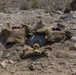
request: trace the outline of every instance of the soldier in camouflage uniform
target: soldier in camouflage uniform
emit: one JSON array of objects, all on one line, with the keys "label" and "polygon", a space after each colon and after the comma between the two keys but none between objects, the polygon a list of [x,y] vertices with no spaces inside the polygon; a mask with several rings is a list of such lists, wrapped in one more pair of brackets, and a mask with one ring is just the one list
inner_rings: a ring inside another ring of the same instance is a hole
[{"label": "soldier in camouflage uniform", "polygon": [[[33,29],[32,29],[34,33],[32,34],[30,38],[28,38],[27,43],[28,46],[25,46],[22,54],[21,53],[21,58],[24,58],[37,55],[46,56],[48,56],[47,49],[51,50],[51,49],[50,45],[49,47],[46,46],[45,33],[46,32],[43,24],[41,20],[39,21],[34,25]],[[39,31],[41,32],[38,32]]]},{"label": "soldier in camouflage uniform", "polygon": [[[21,57],[24,58],[35,55],[43,55],[48,56],[47,49],[50,50],[51,50],[51,46],[50,45],[51,43],[60,42],[64,42],[66,40],[71,38],[72,37],[72,33],[70,31],[66,31],[65,28],[65,26],[58,24],[58,27],[61,29],[59,30],[54,30],[50,29],[52,30],[46,28],[46,27],[43,26],[42,28],[38,28],[38,29],[34,31],[34,33],[28,40],[27,44],[31,46],[28,46],[28,47],[24,49],[23,54],[22,53]],[[51,42],[50,43],[47,48],[47,42]],[[57,29],[58,29],[59,28],[57,28]],[[35,43],[34,44],[34,42],[35,42]]]},{"label": "soldier in camouflage uniform", "polygon": [[27,34],[29,34],[29,33],[31,29],[31,27],[30,29],[27,25],[15,26],[10,26],[10,24],[8,24],[1,32],[1,34],[4,38],[4,44],[7,45],[9,43],[16,43],[16,45],[22,45],[20,46],[24,45],[27,39]]},{"label": "soldier in camouflage uniform", "polygon": [[50,54],[49,50],[50,51],[53,49],[49,46],[47,46],[43,47],[45,46],[41,47],[38,45],[40,44],[34,44],[33,48],[29,46],[26,47],[25,45],[23,52],[20,57],[23,59],[28,57],[35,56],[44,56],[48,57]]},{"label": "soldier in camouflage uniform", "polygon": [[50,43],[52,42],[56,43],[54,42],[63,42],[67,39],[71,38],[72,37],[72,33],[68,31],[63,30],[57,31],[59,30],[53,30],[55,31],[46,28],[44,24],[43,24],[41,20],[39,21],[35,24],[33,28],[28,26],[29,25],[21,25],[21,27],[11,27],[9,23],[6,28],[7,29],[2,30],[1,34],[5,37],[5,44],[8,44],[9,42],[12,43],[16,43],[16,45],[20,45],[21,46],[25,44],[26,42],[27,46],[25,47],[24,45],[24,49],[22,55],[21,53],[21,58],[24,58],[35,55],[43,55],[48,56],[47,49],[51,50],[50,44],[47,48],[47,44],[45,43],[50,42]]}]

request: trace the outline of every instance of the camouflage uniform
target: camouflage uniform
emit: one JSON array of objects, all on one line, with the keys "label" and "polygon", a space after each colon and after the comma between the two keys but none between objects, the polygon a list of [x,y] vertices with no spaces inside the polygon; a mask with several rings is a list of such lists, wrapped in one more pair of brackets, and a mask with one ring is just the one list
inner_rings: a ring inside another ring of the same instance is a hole
[{"label": "camouflage uniform", "polygon": [[4,43],[5,45],[9,43],[16,43],[16,45],[24,45],[27,39],[27,33],[28,35],[31,29],[25,25],[22,25],[17,28],[17,26],[13,27],[15,26],[10,26],[10,24],[9,24],[5,27],[6,28],[2,30],[1,33],[4,38]]},{"label": "camouflage uniform", "polygon": [[35,49],[29,46],[28,46],[26,47],[25,47],[22,54],[21,53],[21,57],[22,59],[33,56],[39,56],[37,55],[42,56],[47,56],[48,58],[49,55],[48,50],[51,51],[52,50],[50,46],[40,47],[39,49]]},{"label": "camouflage uniform", "polygon": [[[20,25],[23,27],[15,29],[14,29],[9,26],[11,25],[7,25],[6,29],[2,30],[1,34],[2,32],[2,34],[5,38],[5,44],[10,43],[8,42],[15,43],[18,45],[22,45],[26,44],[24,43],[28,41],[25,40],[31,40],[28,38],[30,34],[31,33],[32,33],[32,37],[29,38],[31,38],[35,35],[38,36],[36,35],[37,33],[39,37],[39,35],[43,35],[42,39],[45,39],[43,40],[38,40],[41,39],[41,37],[40,38],[36,38],[35,43],[31,43],[33,44],[31,48],[31,46],[28,46],[24,47],[23,53],[21,54],[21,58],[24,58],[35,55],[43,55],[48,56],[47,51],[46,53],[47,49],[51,50],[50,46],[48,47],[44,45],[43,44],[42,42],[46,43],[45,42],[45,41],[48,42],[48,41],[53,42],[62,42],[66,40],[67,39],[71,38],[72,37],[72,33],[68,31],[54,31],[50,30],[43,26],[45,25],[42,24],[42,20],[41,22],[40,20],[35,28],[34,27],[32,28],[26,25]],[[40,25],[41,26],[42,25],[41,29],[39,26]],[[34,37],[32,40],[33,41],[34,41]],[[30,45],[29,43],[28,45]]]},{"label": "camouflage uniform", "polygon": [[[43,35],[44,34],[45,41],[48,42],[52,43],[53,42],[62,42],[66,40],[67,39],[71,38],[72,37],[72,33],[68,31],[63,30],[65,29],[65,26],[61,25],[59,25],[57,26],[61,28],[61,30],[60,31],[54,30],[56,31],[53,31],[49,29],[47,29],[47,28],[43,26],[42,28],[38,28],[35,32],[36,34],[33,35],[30,39],[35,35],[38,34],[39,35]],[[30,47],[31,46],[29,46],[25,48],[22,55],[21,54],[21,58],[24,58],[36,55],[41,55],[48,56],[47,49],[51,50],[51,46],[47,47],[48,46],[43,46],[38,49]],[[32,40],[34,41],[34,37]],[[40,39],[39,37],[38,40]],[[43,41],[42,40],[42,42],[43,42]],[[31,43],[31,42],[30,41],[30,43]],[[33,43],[33,45],[34,45],[34,44]],[[39,43],[39,45],[40,45],[40,44]],[[50,52],[49,51],[49,53],[50,53]]]},{"label": "camouflage uniform", "polygon": [[64,42],[64,41],[69,39],[74,35],[69,31],[48,31],[47,35],[45,36],[46,40],[46,41],[55,42]]},{"label": "camouflage uniform", "polygon": [[66,30],[65,31],[65,26],[60,24],[57,25],[57,27],[61,30],[56,30],[48,29],[45,27],[44,27],[41,29],[36,30],[36,33],[40,34],[44,34],[45,36],[46,41],[55,42],[62,42],[71,38],[73,35],[70,31]]}]

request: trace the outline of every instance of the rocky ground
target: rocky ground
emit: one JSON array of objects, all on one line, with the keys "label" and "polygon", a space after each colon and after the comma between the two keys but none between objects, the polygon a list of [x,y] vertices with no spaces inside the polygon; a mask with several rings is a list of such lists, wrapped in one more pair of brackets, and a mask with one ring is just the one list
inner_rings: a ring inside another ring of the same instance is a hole
[{"label": "rocky ground", "polygon": [[[25,9],[25,10],[31,8],[33,5],[35,5],[34,9],[35,7],[44,8],[50,11],[56,11],[56,10],[61,10],[64,11],[66,7],[72,0],[0,0],[0,6],[6,7],[5,8],[14,7],[15,8]],[[35,3],[35,4],[34,3]]]},{"label": "rocky ground", "polygon": [[[25,10],[21,10],[18,8],[10,8],[6,9],[6,12],[0,12],[0,33],[2,29],[9,23],[12,25],[18,25],[31,23],[31,25],[32,25],[37,22],[37,21],[41,19],[44,24],[45,24],[47,28],[51,29],[51,27],[53,27],[57,25],[59,23],[65,26],[66,28],[66,30],[70,30],[74,35],[71,39],[66,41],[63,43],[55,43],[51,45],[52,50],[48,52],[49,54],[49,56],[47,57],[39,57],[41,56],[26,58],[28,59],[21,59],[20,56],[21,52],[22,54],[23,48],[24,47],[15,47],[17,48],[12,47],[8,49],[6,48],[5,47],[1,42],[3,41],[3,38],[0,38],[0,68],[0,75],[76,75],[76,47],[75,48],[72,46],[76,46],[76,17],[76,11],[72,11],[66,14],[65,15],[62,11],[56,10],[58,11],[48,13],[47,11],[43,9]],[[1,2],[1,3],[6,1],[4,0],[2,1]],[[9,0],[7,3],[10,2]]]},{"label": "rocky ground", "polygon": [[[51,45],[52,50],[50,51],[49,52],[49,56],[47,57],[31,57],[26,59],[22,59],[20,58],[20,54],[23,50],[22,47],[11,48],[7,49],[5,47],[1,42],[0,45],[0,75],[26,75],[24,74],[31,75],[51,75],[49,74],[54,75],[75,75],[76,73],[76,48],[73,48],[71,47],[75,45],[74,39],[72,39],[70,40],[72,41],[68,40],[61,44],[62,43],[55,43]],[[56,11],[56,13],[46,13],[46,10],[36,9],[38,10],[28,10],[24,11],[26,10],[19,11],[21,10],[13,11],[10,10],[9,12],[11,13],[0,13],[0,31],[4,28],[5,24],[6,26],[8,22],[9,23],[12,25],[19,25],[23,23],[27,23],[27,25],[30,21],[31,25],[32,25],[40,19],[44,22],[47,28],[49,25],[49,29],[50,28],[57,25],[59,23],[66,26],[66,30],[69,30],[73,32],[74,36],[75,39],[76,27],[76,11],[71,11],[70,13],[66,14],[64,14],[64,13],[60,11]],[[2,37],[1,40],[2,42]]]}]

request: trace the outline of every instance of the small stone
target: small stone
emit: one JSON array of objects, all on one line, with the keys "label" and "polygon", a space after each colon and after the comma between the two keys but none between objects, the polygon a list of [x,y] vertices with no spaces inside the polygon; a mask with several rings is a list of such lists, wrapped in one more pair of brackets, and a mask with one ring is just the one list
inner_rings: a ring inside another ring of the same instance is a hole
[{"label": "small stone", "polygon": [[72,75],[76,75],[76,71],[75,73],[70,74]]},{"label": "small stone", "polygon": [[16,50],[18,51],[22,50],[22,47],[17,47]]},{"label": "small stone", "polygon": [[0,51],[0,58],[3,54],[3,51]]},{"label": "small stone", "polygon": [[38,18],[43,18],[40,16],[35,16]]},{"label": "small stone", "polygon": [[50,53],[49,52],[45,52],[45,56],[48,57],[50,56]]},{"label": "small stone", "polygon": [[6,57],[9,57],[10,55],[11,54],[7,53]]},{"label": "small stone", "polygon": [[10,64],[14,64],[13,60],[9,59],[11,60],[8,60],[9,65]]},{"label": "small stone", "polygon": [[73,46],[68,49],[70,50],[76,50],[76,47],[74,46]]},{"label": "small stone", "polygon": [[38,65],[36,66],[38,70],[42,70],[42,66],[40,65]]},{"label": "small stone", "polygon": [[44,68],[46,66],[42,63],[41,62],[41,67]]},{"label": "small stone", "polygon": [[6,68],[7,64],[7,61],[2,61],[4,62],[0,63],[1,67]]},{"label": "small stone", "polygon": [[64,13],[60,11],[56,11],[57,14],[62,14]]},{"label": "small stone", "polygon": [[76,42],[76,36],[73,36],[70,40],[70,41],[75,42]]},{"label": "small stone", "polygon": [[46,49],[44,52],[44,55],[47,57],[51,56],[50,55],[50,51],[49,53],[50,49]]},{"label": "small stone", "polygon": [[31,71],[35,70],[35,68],[34,64],[30,64],[29,67],[29,68]]}]

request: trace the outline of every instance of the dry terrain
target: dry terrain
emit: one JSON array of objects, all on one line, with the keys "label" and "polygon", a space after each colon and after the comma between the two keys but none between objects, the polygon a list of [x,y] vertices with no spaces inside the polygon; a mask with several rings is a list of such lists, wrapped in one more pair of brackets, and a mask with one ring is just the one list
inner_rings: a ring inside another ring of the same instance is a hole
[{"label": "dry terrain", "polygon": [[[68,30],[69,30],[75,35],[71,38],[73,39],[68,40],[63,43],[55,43],[49,46],[51,46],[52,50],[48,51],[49,55],[48,57],[39,57],[41,56],[26,58],[28,59],[21,59],[20,56],[21,52],[22,54],[23,49],[24,48],[20,46],[15,48],[14,47],[8,48],[7,48],[2,44],[3,38],[3,37],[1,38],[0,36],[0,75],[76,75],[76,47],[72,47],[75,46],[76,46],[76,15],[76,11],[72,11],[66,14],[65,14],[61,11],[57,9],[55,12],[51,12],[49,13],[44,9],[38,9],[24,10],[20,10],[18,7],[22,6],[23,3],[26,2],[26,0],[9,0],[7,1],[9,2],[5,2],[8,0],[6,0],[0,0],[1,6],[3,3],[3,5],[6,9],[3,13],[3,8],[2,11],[0,13],[0,33],[1,31],[7,24],[8,23],[10,23],[12,25],[20,25],[24,23],[29,24],[27,23],[31,23],[32,25],[40,19],[41,19],[44,24],[45,22],[46,28],[52,29],[51,28],[55,26],[59,23],[65,26],[67,31]],[[51,6],[51,5],[53,5],[48,2],[50,1],[51,3],[56,1],[56,3],[63,2],[61,3],[65,4],[65,2],[69,2],[72,0],[58,0],[58,1],[56,0],[36,0],[41,3],[42,6],[42,2],[45,7],[48,7],[44,5],[47,4]],[[28,3],[29,2],[33,2],[34,0],[27,0]],[[64,10],[65,6],[61,9]],[[51,7],[54,8],[58,5],[53,6],[55,7]],[[58,8],[60,8],[59,5]]]}]

